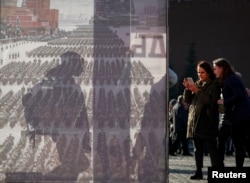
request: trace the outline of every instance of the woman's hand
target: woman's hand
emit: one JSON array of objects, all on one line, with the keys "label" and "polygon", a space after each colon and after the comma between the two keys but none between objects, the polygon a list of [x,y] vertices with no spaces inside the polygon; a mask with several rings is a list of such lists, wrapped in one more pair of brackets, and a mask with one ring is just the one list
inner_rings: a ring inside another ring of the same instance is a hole
[{"label": "woman's hand", "polygon": [[217,99],[217,104],[222,105],[224,105],[224,100],[223,99],[219,99],[218,101]]},{"label": "woman's hand", "polygon": [[197,93],[199,90],[197,86],[195,85],[189,85],[189,91],[190,89],[193,93]]},{"label": "woman's hand", "polygon": [[186,78],[184,78],[183,83],[184,87],[188,90],[193,91],[191,92],[197,93],[199,89],[198,88],[195,84],[190,84]]},{"label": "woman's hand", "polygon": [[189,90],[189,83],[187,79],[185,78],[184,77],[183,83],[184,87]]}]

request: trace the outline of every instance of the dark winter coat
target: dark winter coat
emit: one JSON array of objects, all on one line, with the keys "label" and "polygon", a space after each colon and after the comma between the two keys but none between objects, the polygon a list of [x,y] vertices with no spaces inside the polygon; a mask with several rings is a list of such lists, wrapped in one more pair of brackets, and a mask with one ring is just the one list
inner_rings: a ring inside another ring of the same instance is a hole
[{"label": "dark winter coat", "polygon": [[185,107],[183,103],[178,102],[174,105],[173,110],[173,123],[174,129],[173,129],[175,133],[181,132],[185,132],[186,134],[187,129],[188,113],[188,112]]},{"label": "dark winter coat", "polygon": [[246,89],[243,83],[239,77],[235,75],[230,75],[232,76],[227,77],[224,82],[223,84],[222,91],[224,99],[225,113],[225,114],[229,120],[230,119],[233,123],[233,121],[250,121],[250,105]]},{"label": "dark winter coat", "polygon": [[205,82],[197,81],[196,84],[199,88],[199,90],[196,94],[191,91],[186,89],[184,91],[184,99],[187,104],[189,104],[188,124],[187,133],[187,137],[190,138],[198,137],[200,138],[213,139],[217,137],[218,133],[219,116],[219,112],[218,108],[217,101],[220,97],[220,85],[218,81],[214,80],[215,81],[211,81]]}]

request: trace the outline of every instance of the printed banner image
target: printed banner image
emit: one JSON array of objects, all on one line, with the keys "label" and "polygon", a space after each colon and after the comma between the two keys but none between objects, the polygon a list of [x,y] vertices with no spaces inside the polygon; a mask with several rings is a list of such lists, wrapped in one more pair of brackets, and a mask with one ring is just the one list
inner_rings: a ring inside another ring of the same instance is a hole
[{"label": "printed banner image", "polygon": [[167,1],[159,0],[155,2],[148,0],[79,0],[75,1],[67,0],[15,0],[13,1],[1,1],[0,66],[0,182],[65,182],[69,183],[82,182],[106,182],[121,183],[138,182],[162,183],[166,181],[166,145],[165,141],[166,131],[166,115],[167,35],[166,27]]}]

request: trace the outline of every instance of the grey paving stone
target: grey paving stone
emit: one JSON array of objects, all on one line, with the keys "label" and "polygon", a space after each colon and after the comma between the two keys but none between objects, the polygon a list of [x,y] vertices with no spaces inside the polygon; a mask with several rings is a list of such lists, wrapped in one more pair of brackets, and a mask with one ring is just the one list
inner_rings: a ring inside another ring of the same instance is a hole
[{"label": "grey paving stone", "polygon": [[[204,156],[203,178],[203,180],[190,180],[190,176],[194,173],[195,169],[195,162],[194,157],[185,156],[179,155],[175,156],[169,156],[169,173],[168,180],[166,180],[166,182],[171,183],[207,183],[207,173],[208,167],[212,166],[211,165],[209,156]],[[235,157],[233,156],[225,156],[225,166],[228,167],[234,167],[235,165]],[[249,158],[245,158],[244,167],[250,167],[250,160]]]}]

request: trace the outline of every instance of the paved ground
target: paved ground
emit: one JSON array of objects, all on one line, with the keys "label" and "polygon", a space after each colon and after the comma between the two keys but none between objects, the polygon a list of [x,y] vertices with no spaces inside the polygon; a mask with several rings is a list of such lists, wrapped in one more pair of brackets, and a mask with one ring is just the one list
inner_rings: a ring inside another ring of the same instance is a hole
[{"label": "paved ground", "polygon": [[[209,156],[204,156],[204,161],[203,176],[203,180],[190,180],[190,176],[194,173],[195,168],[195,164],[194,157],[178,155],[176,156],[171,156],[170,154],[169,159],[169,183],[207,183],[207,167],[211,166],[210,160]],[[225,158],[225,162],[224,162],[226,167],[234,167],[235,165],[235,157],[233,156],[226,156]],[[250,160],[249,158],[245,158],[244,166],[250,167]]]}]

